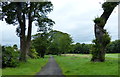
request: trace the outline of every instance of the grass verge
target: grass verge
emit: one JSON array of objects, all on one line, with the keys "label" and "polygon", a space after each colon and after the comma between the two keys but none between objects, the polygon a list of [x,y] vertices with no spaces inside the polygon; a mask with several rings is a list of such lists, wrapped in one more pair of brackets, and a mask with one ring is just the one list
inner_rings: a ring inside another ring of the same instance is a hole
[{"label": "grass verge", "polygon": [[[118,59],[116,58],[106,57],[106,61],[104,62],[97,62],[93,63],[95,62],[90,62],[90,60],[91,58],[85,55],[86,56],[82,55],[78,56],[78,53],[76,57],[75,55],[73,56],[64,56],[66,55],[62,56],[55,56],[55,59],[61,68],[64,75],[118,75]],[[111,56],[113,55],[108,54]]]},{"label": "grass verge", "polygon": [[2,75],[34,75],[41,70],[41,69],[48,61],[48,57],[43,58],[45,59],[42,58],[38,59],[29,59],[28,62],[24,63],[20,63],[20,65],[18,67],[14,68],[6,68],[2,69]]}]

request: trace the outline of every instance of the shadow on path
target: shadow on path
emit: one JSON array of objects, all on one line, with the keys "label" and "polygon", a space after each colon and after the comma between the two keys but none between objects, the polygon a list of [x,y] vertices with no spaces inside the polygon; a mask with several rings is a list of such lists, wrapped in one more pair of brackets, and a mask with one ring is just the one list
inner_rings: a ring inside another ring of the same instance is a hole
[{"label": "shadow on path", "polygon": [[65,77],[62,73],[62,72],[59,66],[54,59],[53,56],[50,56],[48,63],[45,65],[39,73],[38,72],[36,77]]}]

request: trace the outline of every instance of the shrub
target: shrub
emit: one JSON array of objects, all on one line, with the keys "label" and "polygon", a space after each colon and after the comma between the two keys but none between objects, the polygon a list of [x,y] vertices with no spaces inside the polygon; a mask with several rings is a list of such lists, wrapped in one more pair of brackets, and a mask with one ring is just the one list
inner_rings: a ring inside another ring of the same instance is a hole
[{"label": "shrub", "polygon": [[14,67],[18,66],[19,62],[19,51],[15,51],[13,47],[7,46],[9,47],[2,46],[2,65],[3,69],[5,67]]},{"label": "shrub", "polygon": [[38,54],[35,49],[36,48],[32,48],[31,46],[29,53],[28,52],[29,57],[35,59],[39,58]]}]

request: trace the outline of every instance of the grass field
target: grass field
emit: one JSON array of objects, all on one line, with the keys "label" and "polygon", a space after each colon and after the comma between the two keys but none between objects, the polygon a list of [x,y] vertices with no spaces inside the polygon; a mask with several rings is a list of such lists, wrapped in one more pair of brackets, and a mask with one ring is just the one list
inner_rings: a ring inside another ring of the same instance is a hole
[{"label": "grass field", "polygon": [[0,67],[0,77],[2,76],[2,69]]},{"label": "grass field", "polygon": [[20,65],[18,67],[14,68],[6,68],[2,70],[2,75],[34,75],[41,70],[41,69],[48,61],[48,56],[46,57],[43,59],[44,58],[36,59],[29,59],[27,63],[20,63]]},{"label": "grass field", "polygon": [[61,68],[64,75],[118,75],[118,54],[107,54],[106,57],[106,61],[104,62],[99,63],[101,62],[97,62],[93,63],[95,62],[90,62],[91,56],[92,55],[77,54],[68,54],[60,56],[55,56],[55,59]]}]

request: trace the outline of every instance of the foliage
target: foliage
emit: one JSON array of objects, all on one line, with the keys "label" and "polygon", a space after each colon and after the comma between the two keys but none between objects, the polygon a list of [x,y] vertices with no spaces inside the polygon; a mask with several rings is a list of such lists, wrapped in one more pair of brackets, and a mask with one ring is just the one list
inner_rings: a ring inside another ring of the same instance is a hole
[{"label": "foliage", "polygon": [[117,40],[113,41],[109,44],[107,45],[106,49],[107,53],[120,53],[120,40]]},{"label": "foliage", "polygon": [[33,34],[33,38],[32,42],[33,46],[37,52],[39,56],[44,58],[44,56],[47,50],[48,44],[49,43],[48,40],[48,34],[46,33],[39,33],[34,35]]},{"label": "foliage", "polygon": [[106,3],[102,4],[102,7],[104,11],[108,12],[114,8],[115,6],[119,4],[119,2],[104,2]]},{"label": "foliage", "polygon": [[[6,23],[15,25],[19,24],[19,25],[16,31],[18,35],[19,36],[21,32],[20,29],[21,31],[21,24],[27,21],[25,19],[31,20],[29,18],[29,14],[32,13],[30,17],[32,17],[31,22],[36,21],[35,24],[35,25],[39,27],[38,31],[47,31],[51,29],[51,27],[55,22],[48,18],[49,17],[45,16],[53,10],[53,4],[50,2],[30,2],[32,3],[26,2],[9,2],[11,3],[7,2],[1,2],[1,5],[0,5],[2,8],[0,14],[1,12],[0,16],[1,14],[0,18],[1,16],[1,20],[5,19]],[[21,15],[21,17],[18,17],[18,15]],[[22,20],[19,20],[20,19]]]},{"label": "foliage", "polygon": [[[5,75],[13,75],[11,76],[16,75],[18,77],[23,77],[23,75],[29,75],[29,77],[33,77],[34,74],[35,76],[37,72],[38,73],[41,69],[48,61],[48,56],[44,56],[46,57],[43,59],[42,58],[38,59],[28,59],[28,61],[26,63],[22,62],[20,63],[19,67],[13,68],[7,68],[9,67],[2,69],[2,73],[3,77]],[[30,76],[30,75],[31,75],[32,76]]]},{"label": "foliage", "polygon": [[9,47],[2,46],[2,67],[14,67],[18,66],[19,60],[19,51],[15,51],[13,47],[7,46]]},{"label": "foliage", "polygon": [[93,58],[99,58],[100,53],[102,45],[98,44],[97,39],[92,41],[94,42],[92,43],[96,43],[92,46],[91,54],[93,55]]},{"label": "foliage", "polygon": [[36,52],[35,48],[31,46],[29,51],[28,56],[33,59],[35,59],[39,58],[38,53],[39,52]]},{"label": "foliage", "polygon": [[[90,60],[90,57],[88,57],[92,55],[77,54],[72,55],[74,56],[55,56],[55,59],[61,68],[64,75],[68,76],[69,77],[69,75],[105,75],[105,76],[106,77],[106,75],[114,75],[118,75],[119,71],[118,73],[118,59],[110,56],[114,55],[115,54],[110,54],[106,57],[107,61],[105,62],[99,63],[101,62],[96,62],[96,63],[88,61]],[[117,54],[116,57],[118,57]],[[77,77],[79,76],[74,76]],[[89,76],[84,76],[87,77]],[[109,67],[109,71],[108,69]]]},{"label": "foliage", "polygon": [[55,31],[51,31],[50,34],[49,32],[50,38],[49,37],[50,44],[48,48],[49,53],[48,51],[49,55],[51,52],[51,54],[55,54],[59,55],[63,53],[66,53],[70,51],[70,46],[72,43],[72,39],[69,34],[58,31],[54,30]]},{"label": "foliage", "polygon": [[104,19],[99,17],[97,17],[97,19],[96,17],[94,21],[93,19],[94,23],[95,23],[99,26],[103,27],[105,23]]},{"label": "foliage", "polygon": [[102,38],[102,45],[106,47],[110,42],[111,38],[108,33],[109,32],[105,32],[105,33]]},{"label": "foliage", "polygon": [[[20,51],[21,49],[20,61],[22,61],[26,62],[27,60],[27,52],[29,51],[31,39],[32,29],[33,21],[37,27],[38,25],[38,31],[41,32],[46,32],[52,29],[53,24],[55,24],[55,22],[48,18],[47,14],[51,12],[53,9],[53,5],[50,1],[44,2],[28,2],[30,1],[22,2],[13,2],[9,1],[11,2],[0,2],[0,8],[1,6],[0,13],[0,20],[4,20],[9,24],[18,25],[18,27],[16,29],[17,34],[20,38]],[[27,34],[26,36],[26,32],[27,30]],[[25,22],[29,21],[28,22],[28,23]]]},{"label": "foliage", "polygon": [[83,54],[89,54],[92,46],[92,44],[86,44],[82,43],[84,44],[77,43],[75,44],[73,44],[72,49],[69,53],[74,53],[78,54],[76,53],[80,54],[78,53]]},{"label": "foliage", "polygon": [[14,44],[13,47],[15,50],[16,52],[18,49],[18,48],[16,44]]},{"label": "foliage", "polygon": [[33,37],[32,44],[36,51],[37,51],[39,56],[44,57],[45,54],[54,54],[61,55],[59,54],[69,52],[70,46],[72,42],[72,40],[69,34],[58,31],[54,30],[56,31],[51,31],[48,33],[40,33],[33,35]]}]

